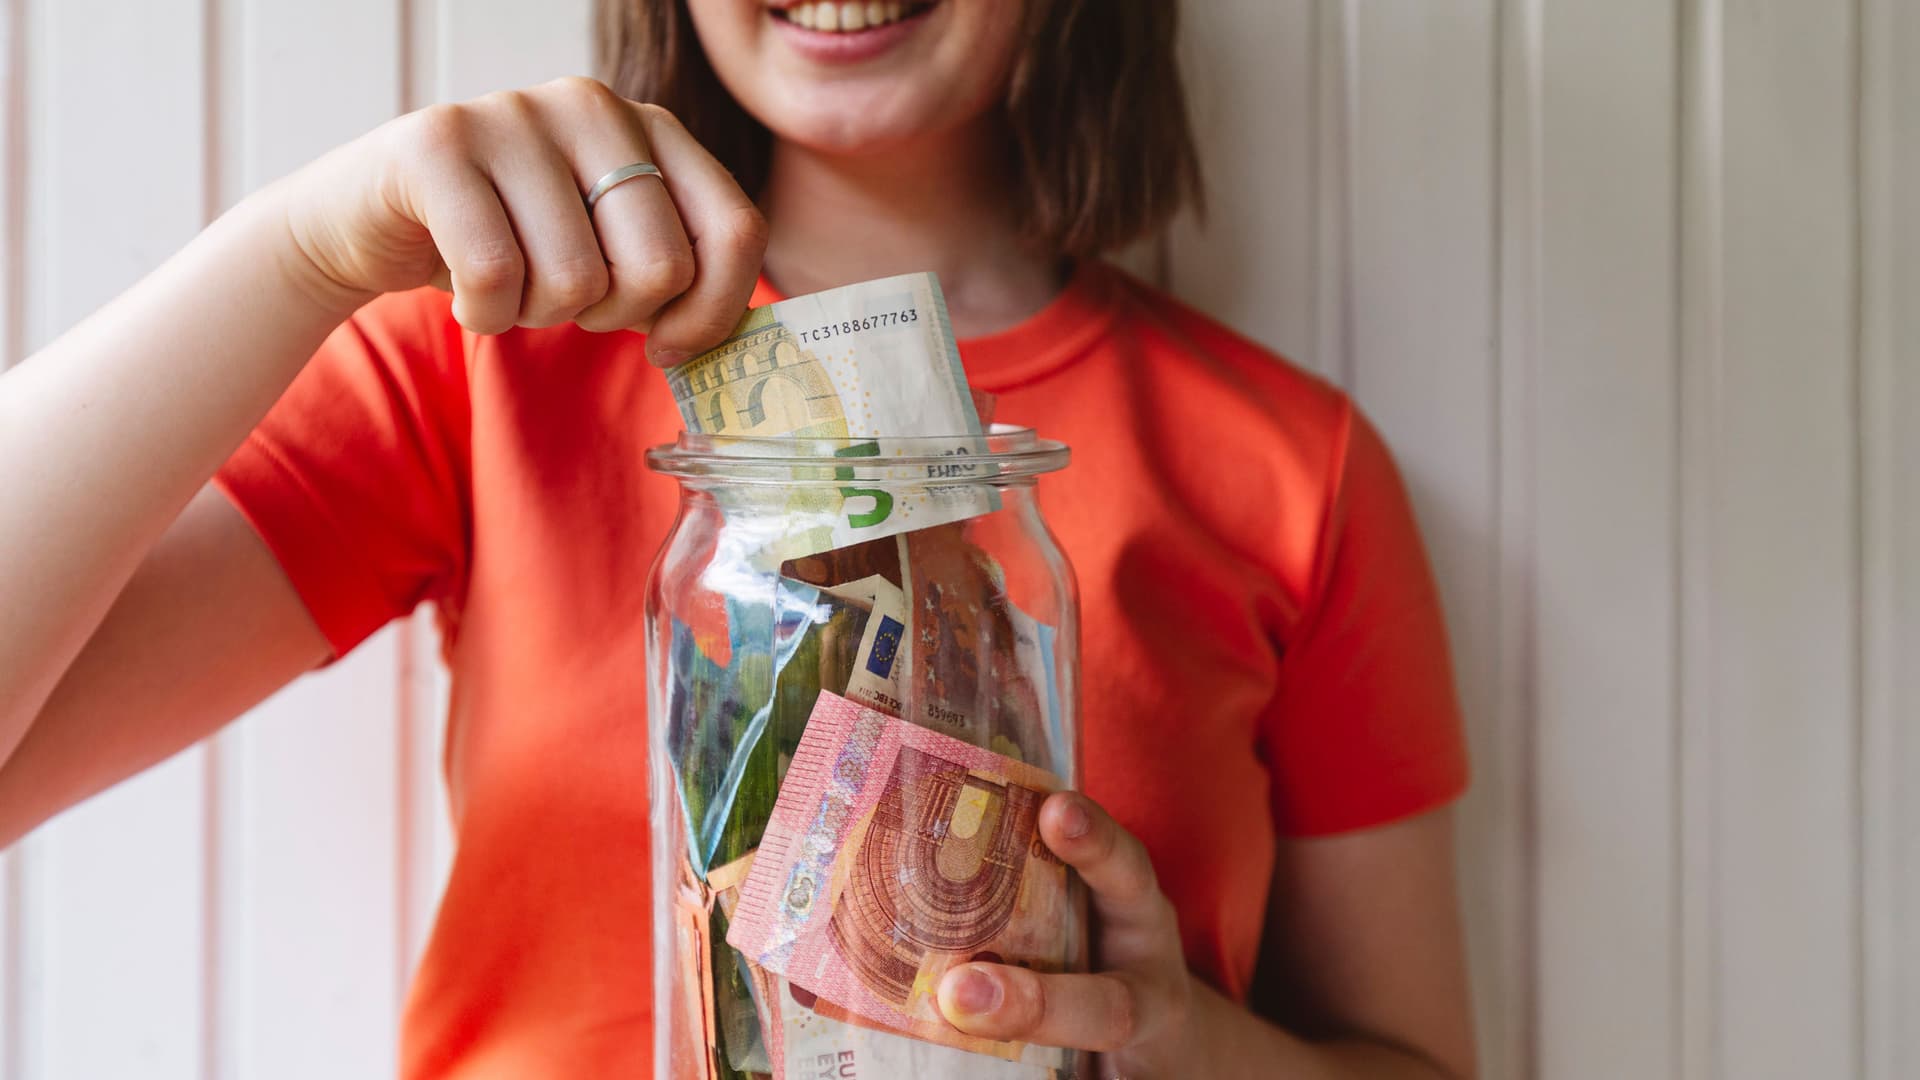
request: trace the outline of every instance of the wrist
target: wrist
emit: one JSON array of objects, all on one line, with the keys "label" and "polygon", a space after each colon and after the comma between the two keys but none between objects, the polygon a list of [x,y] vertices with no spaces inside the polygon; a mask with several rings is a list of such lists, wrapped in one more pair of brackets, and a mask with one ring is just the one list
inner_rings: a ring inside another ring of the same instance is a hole
[{"label": "wrist", "polygon": [[326,271],[314,257],[306,238],[307,232],[297,221],[299,195],[284,179],[250,195],[228,213],[245,238],[256,265],[271,270],[277,291],[285,294],[302,309],[301,313],[336,326],[378,295],[377,291],[348,285]]}]

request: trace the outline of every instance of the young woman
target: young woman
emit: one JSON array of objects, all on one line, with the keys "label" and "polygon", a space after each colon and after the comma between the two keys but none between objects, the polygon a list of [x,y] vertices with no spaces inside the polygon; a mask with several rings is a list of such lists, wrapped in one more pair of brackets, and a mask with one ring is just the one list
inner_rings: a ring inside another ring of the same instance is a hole
[{"label": "young woman", "polygon": [[[0,843],[200,738],[425,599],[438,604],[456,684],[445,757],[459,852],[404,1021],[407,1077],[645,1076],[651,1043],[641,619],[645,568],[674,515],[675,488],[639,463],[680,426],[659,371],[720,339],[748,303],[920,268],[939,273],[973,385],[998,394],[998,416],[1073,446],[1076,463],[1041,492],[1082,585],[1086,792],[1046,804],[1043,837],[1092,887],[1098,974],[1050,977],[984,963],[958,968],[938,987],[942,1009],[968,1032],[1105,1051],[1102,1076],[1462,1077],[1474,1069],[1446,806],[1464,785],[1463,753],[1436,597],[1400,482],[1378,438],[1340,393],[1095,258],[1160,226],[1198,184],[1173,56],[1173,5],[1162,0],[912,0],[833,4],[770,0],[602,0],[598,23],[608,85],[578,78],[403,116],[244,201],[151,276],[0,381]],[[616,185],[589,210],[582,195],[614,170],[642,161],[660,170]]]}]

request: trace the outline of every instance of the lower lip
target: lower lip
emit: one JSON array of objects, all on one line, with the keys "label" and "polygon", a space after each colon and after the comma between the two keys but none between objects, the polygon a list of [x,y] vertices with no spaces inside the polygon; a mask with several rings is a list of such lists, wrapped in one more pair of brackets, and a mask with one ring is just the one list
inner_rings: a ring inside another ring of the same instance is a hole
[{"label": "lower lip", "polygon": [[789,44],[804,57],[823,64],[851,64],[870,60],[882,55],[909,37],[928,16],[923,13],[879,27],[850,32],[826,32],[806,28],[778,16],[768,14]]}]

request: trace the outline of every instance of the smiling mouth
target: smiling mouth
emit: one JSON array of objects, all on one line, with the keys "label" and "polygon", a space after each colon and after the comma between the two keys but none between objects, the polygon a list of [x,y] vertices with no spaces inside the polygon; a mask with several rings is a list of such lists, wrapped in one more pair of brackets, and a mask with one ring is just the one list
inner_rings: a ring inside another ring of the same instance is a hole
[{"label": "smiling mouth", "polygon": [[831,33],[852,33],[879,28],[920,17],[936,5],[937,0],[870,0],[804,0],[791,6],[772,8],[772,16],[807,29]]}]

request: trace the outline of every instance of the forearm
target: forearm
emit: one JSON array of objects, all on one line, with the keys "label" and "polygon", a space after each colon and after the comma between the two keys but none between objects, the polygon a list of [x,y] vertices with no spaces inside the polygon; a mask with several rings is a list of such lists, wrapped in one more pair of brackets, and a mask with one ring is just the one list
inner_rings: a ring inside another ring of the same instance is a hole
[{"label": "forearm", "polygon": [[304,264],[275,193],[266,192],[237,207],[141,282],[0,379],[0,598],[0,761],[6,758],[147,550],[270,407],[315,349],[360,299],[332,290]]},{"label": "forearm", "polygon": [[1195,978],[1189,1032],[1195,1067],[1191,1075],[1232,1080],[1463,1080],[1436,1062],[1410,1049],[1397,1047],[1387,1042],[1355,1037],[1308,1041],[1228,999]]}]

